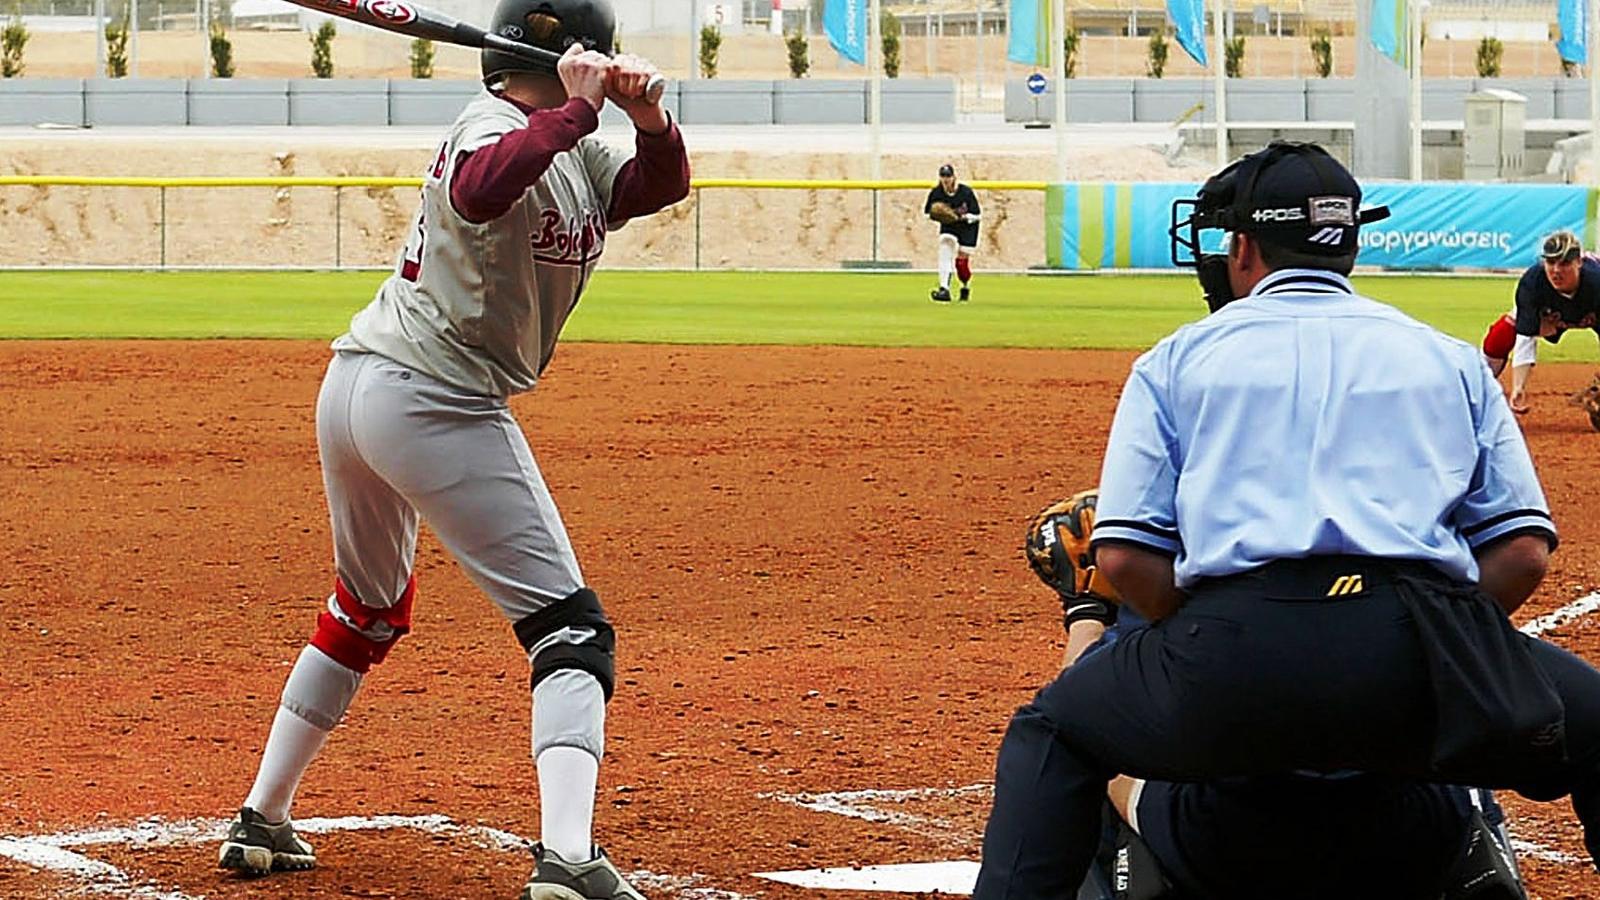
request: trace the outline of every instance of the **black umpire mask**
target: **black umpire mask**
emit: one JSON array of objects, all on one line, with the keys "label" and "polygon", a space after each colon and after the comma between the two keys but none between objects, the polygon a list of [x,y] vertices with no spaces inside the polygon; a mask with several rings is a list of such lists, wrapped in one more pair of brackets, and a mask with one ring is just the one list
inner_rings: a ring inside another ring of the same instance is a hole
[{"label": "black umpire mask", "polygon": [[1206,253],[1201,250],[1201,230],[1214,229],[1251,235],[1311,258],[1343,259],[1356,251],[1359,226],[1388,217],[1386,206],[1360,210],[1361,188],[1348,171],[1317,144],[1279,141],[1238,160],[1207,180],[1194,199],[1174,201],[1170,229],[1172,261],[1176,266],[1195,268],[1209,312],[1215,312],[1234,299],[1226,253]]}]

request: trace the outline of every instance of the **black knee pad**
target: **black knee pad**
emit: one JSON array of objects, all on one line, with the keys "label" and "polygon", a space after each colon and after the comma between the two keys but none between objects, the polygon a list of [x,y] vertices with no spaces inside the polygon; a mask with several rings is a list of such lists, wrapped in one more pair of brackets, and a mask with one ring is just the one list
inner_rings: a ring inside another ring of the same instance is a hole
[{"label": "black knee pad", "polygon": [[588,672],[598,680],[608,702],[614,691],[614,672],[615,632],[605,615],[597,596],[591,589],[583,588],[573,594],[516,622],[513,628],[526,653],[548,636],[565,628],[584,628],[595,632],[593,637],[578,644],[555,643],[533,655],[530,689],[535,688],[545,678],[562,670],[578,670]]}]

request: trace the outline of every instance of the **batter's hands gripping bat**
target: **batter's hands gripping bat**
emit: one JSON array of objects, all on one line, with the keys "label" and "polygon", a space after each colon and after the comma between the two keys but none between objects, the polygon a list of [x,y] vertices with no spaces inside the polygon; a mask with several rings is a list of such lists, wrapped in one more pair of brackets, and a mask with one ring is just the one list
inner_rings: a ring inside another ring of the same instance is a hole
[{"label": "batter's hands gripping bat", "polygon": [[[287,0],[296,5],[389,31],[418,38],[482,49],[493,49],[546,65],[553,74],[561,54],[511,40],[429,8],[400,0]],[[656,75],[650,79],[645,89],[645,98],[652,103],[659,102],[666,85],[664,76]]]}]

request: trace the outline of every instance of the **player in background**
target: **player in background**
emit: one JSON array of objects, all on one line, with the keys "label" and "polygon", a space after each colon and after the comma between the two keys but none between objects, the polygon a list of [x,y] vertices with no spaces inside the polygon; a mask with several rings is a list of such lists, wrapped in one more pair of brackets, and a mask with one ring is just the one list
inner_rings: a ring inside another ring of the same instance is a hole
[{"label": "player in background", "polygon": [[[450,128],[425,178],[419,210],[393,272],[334,347],[315,413],[319,452],[331,518],[337,583],[284,687],[255,782],[219,851],[219,866],[255,874],[314,866],[313,849],[295,834],[289,816],[295,789],[369,672],[409,629],[417,588],[414,559],[419,516],[504,615],[531,663],[532,752],[537,769],[541,836],[522,900],[641,900],[592,840],[593,805],[604,736],[605,705],[613,692],[615,633],[594,591],[587,588],[565,528],[507,398],[532,389],[553,355],[557,338],[602,255],[608,230],[676,202],[689,193],[689,166],[681,136],[666,111],[643,95],[655,67],[635,57],[609,58],[616,26],[608,0],[499,0],[491,30],[512,39],[564,53],[553,72],[497,51],[481,54],[485,87]],[[607,101],[629,115],[637,134],[632,154],[612,148],[593,135]]]},{"label": "player in background", "polygon": [[977,247],[981,211],[975,194],[969,186],[959,183],[953,165],[946,162],[938,169],[939,184],[929,191],[924,208],[925,215],[932,215],[934,203],[945,203],[960,217],[955,222],[941,223],[938,240],[938,265],[939,287],[931,292],[931,299],[938,302],[948,302],[952,300],[950,289],[952,273],[960,278],[959,300],[966,301],[970,299],[970,282],[972,278],[970,257]]},{"label": "player in background", "polygon": [[1591,328],[1600,333],[1600,260],[1584,254],[1578,237],[1571,231],[1561,230],[1548,235],[1541,244],[1540,261],[1527,269],[1517,283],[1513,309],[1490,326],[1481,345],[1486,363],[1498,378],[1510,359],[1512,372],[1508,400],[1513,411],[1520,414],[1528,413],[1527,383],[1535,362],[1539,338],[1556,344],[1567,330]]}]

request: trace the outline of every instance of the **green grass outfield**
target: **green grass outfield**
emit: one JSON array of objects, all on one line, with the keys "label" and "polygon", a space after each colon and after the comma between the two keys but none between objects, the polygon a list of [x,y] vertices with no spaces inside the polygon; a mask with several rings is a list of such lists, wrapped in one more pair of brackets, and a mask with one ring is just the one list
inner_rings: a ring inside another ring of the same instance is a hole
[{"label": "green grass outfield", "polygon": [[[928,300],[929,274],[835,273],[630,272],[600,271],[567,328],[565,340],[609,342],[988,347],[1141,348],[1204,312],[1195,281],[1189,276],[1074,276],[978,275],[972,304],[935,304]],[[352,313],[369,301],[382,272],[0,272],[0,338],[275,338],[328,339],[343,331]],[[1359,288],[1465,340],[1477,342],[1492,319],[1510,307],[1514,277],[1498,278],[1377,277],[1358,280]],[[1598,356],[1595,341],[1576,334],[1557,347],[1543,346],[1542,358],[1591,360]]]}]

